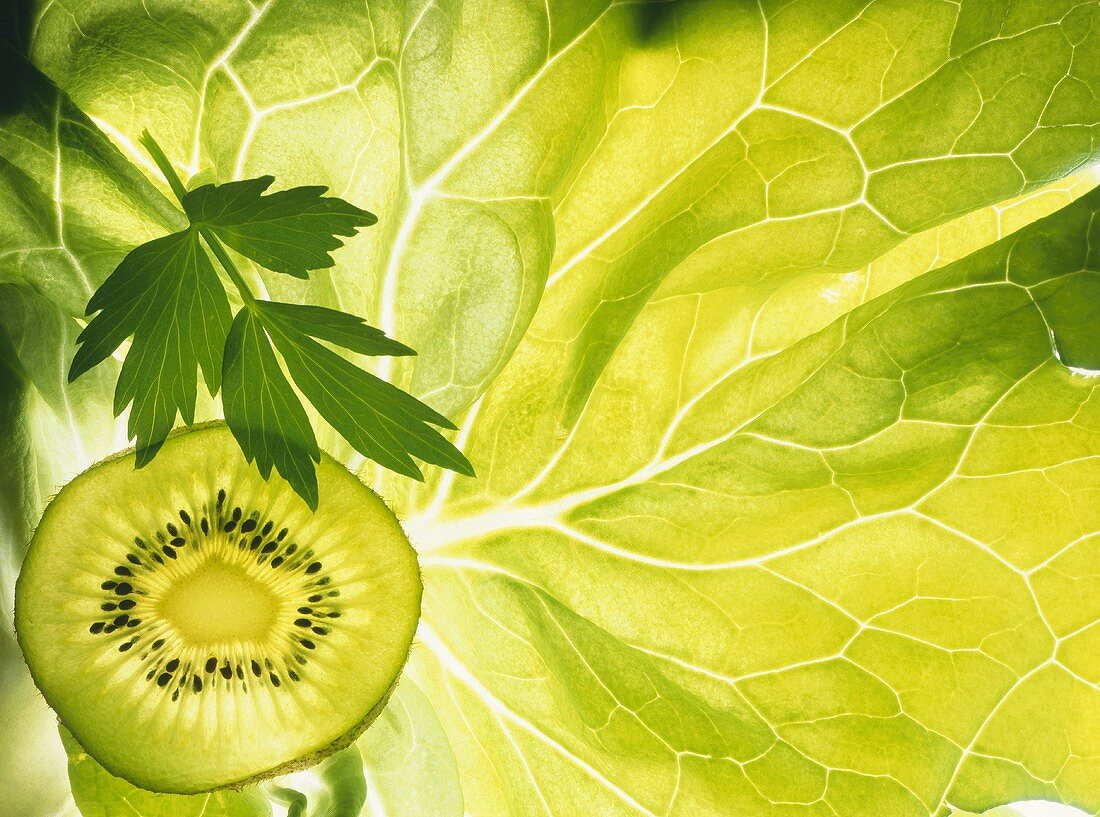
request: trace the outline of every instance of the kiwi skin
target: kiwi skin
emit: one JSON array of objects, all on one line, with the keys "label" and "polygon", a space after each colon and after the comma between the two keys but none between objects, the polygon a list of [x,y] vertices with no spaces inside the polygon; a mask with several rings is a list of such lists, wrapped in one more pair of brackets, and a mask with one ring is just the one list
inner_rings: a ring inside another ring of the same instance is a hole
[{"label": "kiwi skin", "polygon": [[[161,792],[165,794],[192,795],[223,790],[238,791],[255,786],[267,780],[291,773],[308,769],[331,755],[352,745],[380,715],[388,703],[400,680],[401,674],[408,659],[408,653],[406,658],[393,681],[380,700],[359,723],[329,744],[310,753],[244,779],[197,790]],[[94,759],[111,774],[122,779],[127,779],[84,748],[79,738],[59,716],[58,723],[67,730],[86,753]],[[138,785],[128,780],[133,785]]]},{"label": "kiwi skin", "polygon": [[[391,683],[381,698],[358,723],[326,745],[246,778],[209,787],[180,790],[151,790],[167,794],[190,795],[223,790],[240,791],[276,777],[310,768],[331,755],[352,745],[378,717],[387,705],[398,684],[411,652],[411,648],[406,654]],[[109,773],[141,788],[141,784],[131,780],[87,750],[79,734],[58,714],[58,723],[68,731],[75,741]],[[59,711],[44,691],[26,657],[26,648],[20,630],[16,625],[16,637],[22,658],[40,694],[56,715]],[[170,438],[213,427],[225,427],[224,421],[212,420],[175,429],[169,434]],[[119,461],[135,455],[136,445],[102,458],[86,468],[82,473],[102,465]],[[65,492],[69,483],[65,484],[49,501],[34,531],[34,535],[54,506],[54,500]],[[422,572],[418,570],[420,577],[416,601],[417,621],[422,613],[423,584]],[[19,588],[23,575],[21,571],[16,581],[14,618],[18,626],[20,619],[18,606]],[[362,482],[356,474],[347,470],[365,489],[373,494],[373,490]],[[336,461],[323,450],[321,457]],[[277,474],[272,473],[271,479],[281,479]],[[381,501],[389,507],[383,498],[379,497]]]},{"label": "kiwi skin", "polygon": [[378,717],[387,705],[400,680],[401,674],[408,659],[408,653],[406,658],[393,681],[380,700],[357,725],[328,745],[300,758],[293,760],[274,768],[258,774],[246,780],[216,787],[222,789],[240,790],[278,776],[307,769],[315,765],[329,756],[352,745]]},{"label": "kiwi skin", "polygon": [[[212,787],[194,790],[160,792],[165,794],[192,795],[223,790],[238,791],[255,786],[267,780],[291,773],[308,769],[331,755],[352,745],[380,715],[388,703],[400,680],[401,674],[408,660],[408,653],[406,658],[393,681],[380,700],[359,723],[329,744],[310,753],[244,779],[227,783]],[[93,758],[105,769],[114,776],[137,786],[86,749],[80,739],[59,716],[58,723],[67,730],[86,753]]]}]

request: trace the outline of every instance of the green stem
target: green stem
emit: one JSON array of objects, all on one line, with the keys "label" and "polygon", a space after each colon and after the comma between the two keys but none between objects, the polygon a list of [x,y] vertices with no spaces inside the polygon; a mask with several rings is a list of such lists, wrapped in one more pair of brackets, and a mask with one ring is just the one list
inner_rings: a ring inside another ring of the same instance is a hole
[{"label": "green stem", "polygon": [[199,233],[236,287],[246,306],[254,304],[256,300],[245,280],[224,248],[213,233],[204,225],[198,223],[197,228]]},{"label": "green stem", "polygon": [[[192,223],[236,287],[246,305],[253,305],[256,300],[243,277],[215,235],[202,223]],[[182,206],[187,191],[178,175],[165,154],[148,130],[144,130],[140,139],[141,144],[145,147],[164,176]]]},{"label": "green stem", "polygon": [[163,151],[150,134],[148,130],[144,130],[139,140],[149,153],[164,176],[176,197],[182,206],[184,196],[187,191],[178,175]]},{"label": "green stem", "polygon": [[[236,287],[246,305],[253,305],[256,300],[243,277],[215,235],[202,223],[192,223]],[[187,191],[178,175],[165,154],[148,130],[144,130],[140,139],[141,144],[145,147],[164,176],[182,206]]]}]

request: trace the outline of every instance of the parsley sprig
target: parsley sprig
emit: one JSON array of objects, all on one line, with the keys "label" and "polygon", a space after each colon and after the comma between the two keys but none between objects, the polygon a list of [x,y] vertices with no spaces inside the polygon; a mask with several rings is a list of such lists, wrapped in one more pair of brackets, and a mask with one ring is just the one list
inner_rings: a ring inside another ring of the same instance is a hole
[{"label": "parsley sprig", "polygon": [[[321,455],[311,423],[283,368],[320,415],[361,454],[396,472],[418,479],[424,478],[414,458],[472,476],[471,463],[433,426],[455,429],[447,419],[407,393],[355,365],[326,344],[368,356],[402,356],[416,353],[355,316],[324,307],[271,301],[255,297],[226,248],[270,270],[306,280],[310,271],[333,267],[332,252],[359,229],[377,223],[374,215],[338,198],[325,196],[326,187],[306,186],[268,193],[272,176],[187,189],[148,130],[140,140],[163,173],[190,223],[185,229],[147,242],[132,250],[90,298],[86,314],[95,315],[81,333],[69,374],[70,382],[110,356],[128,338],[133,338],[117,381],[113,405],[117,416],[129,405],[128,434],[136,440],[136,462],[139,469],[153,459],[180,415],[187,424],[193,423],[199,369],[212,396],[221,391],[226,421],[245,455],[267,479],[273,467],[314,510],[319,502],[315,466]],[[238,291],[243,305],[233,316],[223,281],[210,256]]]}]

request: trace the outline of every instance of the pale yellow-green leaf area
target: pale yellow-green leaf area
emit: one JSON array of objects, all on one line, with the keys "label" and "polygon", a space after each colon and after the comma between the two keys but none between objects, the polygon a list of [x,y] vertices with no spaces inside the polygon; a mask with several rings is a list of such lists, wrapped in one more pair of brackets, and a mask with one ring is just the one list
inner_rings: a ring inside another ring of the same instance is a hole
[{"label": "pale yellow-green leaf area", "polygon": [[1083,812],[1077,809],[1048,801],[1042,800],[1035,800],[1016,803],[996,808],[979,815],[968,812],[956,811],[951,812],[950,817],[1079,817]]},{"label": "pale yellow-green leaf area", "polygon": [[[336,254],[337,266],[304,282],[248,269],[272,296],[354,311],[419,353],[376,369],[455,419],[477,478],[430,472],[424,485],[377,472],[320,428],[319,439],[378,489],[399,513],[422,559],[426,606],[406,674],[388,709],[359,743],[367,779],[366,817],[948,817],[1038,798],[1100,813],[1100,378],[1100,175],[1100,6],[1089,0],[689,0],[650,4],[580,0],[261,0],[171,4],[137,0],[50,0],[34,6],[30,58],[62,91],[42,82],[18,112],[0,116],[0,202],[0,279],[65,326],[131,245],[169,229],[163,182],[135,144],[148,126],[184,177],[223,181],[273,173],[277,187],[319,183],[380,218]],[[72,332],[33,333],[29,307],[0,312],[38,392],[31,419],[42,494],[111,447],[108,382],[80,396],[60,383]]]},{"label": "pale yellow-green leaf area", "polygon": [[[584,414],[551,468],[511,498],[411,518],[411,530],[423,550],[428,598],[415,667],[465,711],[477,698],[527,762],[538,745],[556,764],[533,779],[543,786],[603,787],[608,814],[930,814],[1040,796],[1096,808],[1100,715],[1094,625],[1100,613],[1093,597],[1100,415],[1094,379],[1067,369],[1057,352],[1089,314],[1097,272],[1096,193],[961,260],[917,276],[783,350],[735,367],[675,409],[641,465],[603,448],[584,423],[610,424],[610,415]],[[619,392],[646,404],[676,399],[676,389],[645,387],[647,372],[640,364],[638,378]],[[666,318],[658,326],[682,332],[650,343],[666,349],[693,330]]]}]

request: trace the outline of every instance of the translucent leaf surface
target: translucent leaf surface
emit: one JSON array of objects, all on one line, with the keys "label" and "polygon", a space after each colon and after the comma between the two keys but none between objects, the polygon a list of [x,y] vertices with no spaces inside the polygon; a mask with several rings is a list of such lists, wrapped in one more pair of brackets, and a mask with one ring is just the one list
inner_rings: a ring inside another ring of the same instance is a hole
[{"label": "translucent leaf surface", "polygon": [[256,179],[198,187],[185,194],[181,203],[191,222],[205,224],[223,243],[267,268],[303,279],[309,278],[308,271],[334,266],[330,252],[342,246],[341,237],[354,236],[357,229],[376,223],[375,216],[340,200],[324,196],[324,187],[300,187],[267,195],[263,192],[275,181],[270,175]]},{"label": "translucent leaf surface", "polygon": [[[6,808],[20,814],[60,809],[68,798],[66,782],[41,773],[43,769],[63,763],[64,756],[53,727],[54,717],[35,687],[23,661],[16,639],[11,616],[15,580],[37,512],[38,497],[28,410],[33,393],[11,339],[0,330],[0,595],[4,611],[0,626],[0,734],[4,734],[8,749],[0,757],[0,786],[5,792]],[[0,287],[13,300],[12,287]]]},{"label": "translucent leaf surface", "polygon": [[463,800],[455,749],[441,723],[435,707],[411,678],[405,677],[379,719],[358,741],[367,773],[367,817],[417,817],[430,813],[439,817],[463,817]]},{"label": "translucent leaf surface", "polygon": [[123,780],[112,775],[82,750],[66,731],[62,736],[69,758],[69,778],[74,799],[84,817],[201,817],[271,817],[271,806],[259,790],[249,790],[240,792],[222,791],[196,795],[169,795],[152,793],[135,787]]},{"label": "translucent leaf surface", "polygon": [[[421,654],[441,699],[453,699],[466,727],[475,709],[498,735],[493,767],[523,757],[532,789],[555,802],[583,791],[611,813],[704,814],[842,813],[938,814],[949,804],[974,810],[1027,796],[1064,799],[1097,809],[1095,652],[1087,644],[1096,612],[1082,585],[1094,571],[1089,550],[1095,528],[1095,381],[1067,370],[1051,341],[1094,311],[1095,300],[1078,295],[1075,312],[1052,321],[1042,294],[1054,283],[1085,291],[1098,274],[1097,193],[960,262],[921,276],[781,352],[721,375],[669,415],[657,449],[638,467],[590,456],[610,416],[628,417],[638,395],[676,395],[652,368],[624,365],[602,411],[591,404],[554,465],[524,490],[467,515],[440,514],[413,527],[425,555],[427,599]],[[489,392],[467,443],[479,468],[508,454],[491,423],[495,391]],[[681,322],[664,315],[662,348],[680,348],[693,332],[692,309]],[[593,485],[597,462],[615,470]],[[652,432],[651,423],[637,424],[640,443]],[[463,780],[486,779],[480,768]]]},{"label": "translucent leaf surface", "polygon": [[[365,806],[367,794],[363,759],[357,747],[351,746],[325,759],[310,771],[290,775],[270,787],[275,801],[286,807],[287,817],[359,817]],[[288,786],[299,786],[306,789],[307,793]]]},{"label": "translucent leaf surface", "polygon": [[[149,119],[178,167],[219,183],[271,173],[280,187],[320,183],[380,220],[334,255],[335,267],[307,283],[265,276],[272,297],[360,314],[420,354],[378,366],[449,417],[465,412],[457,438],[478,478],[428,472],[423,486],[363,469],[404,518],[424,562],[425,615],[406,679],[385,716],[362,738],[368,814],[573,815],[944,817],[1027,799],[1063,801],[1100,813],[1100,713],[1095,564],[1100,416],[1089,371],[1098,368],[1095,162],[1100,144],[1100,7],[1077,0],[820,0],[630,4],[559,2],[213,3],[52,2],[37,7],[30,56],[126,155]],[[45,105],[0,122],[0,132],[30,128],[44,149],[10,155],[32,195],[2,191],[53,213],[55,168],[84,167]],[[94,170],[88,181],[119,207],[133,198],[115,171]],[[27,230],[16,281],[64,272],[31,268]]]},{"label": "translucent leaf surface", "polygon": [[[578,412],[603,361],[655,288],[679,262],[704,247],[758,260],[772,270],[826,267],[845,271],[875,257],[907,234],[1060,176],[1085,162],[1096,148],[1093,85],[1096,79],[1094,7],[1070,2],[957,5],[942,2],[674,3],[654,17],[643,7],[602,2],[535,5],[520,2],[380,3],[350,9],[343,3],[231,2],[156,10],[135,1],[113,0],[88,4],[44,4],[34,26],[31,54],[37,64],[126,146],[156,115],[158,137],[182,169],[212,168],[220,181],[272,174],[282,186],[317,183],[379,215],[380,226],[340,254],[331,281],[307,285],[271,279],[276,292],[360,313],[420,351],[411,385],[446,415],[471,402],[503,364],[531,319],[547,276],[554,283],[542,313],[571,342],[561,350],[565,370],[579,370],[558,386],[567,416]],[[859,71],[845,68],[858,53]]]}]

